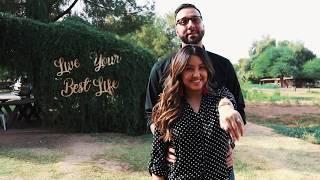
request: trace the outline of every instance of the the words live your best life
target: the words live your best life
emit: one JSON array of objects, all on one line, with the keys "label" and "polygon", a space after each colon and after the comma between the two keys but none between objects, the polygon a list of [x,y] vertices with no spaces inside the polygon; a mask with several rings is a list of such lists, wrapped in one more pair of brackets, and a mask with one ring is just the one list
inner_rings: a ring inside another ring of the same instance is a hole
[{"label": "the words live your best life", "polygon": [[[110,95],[114,95],[114,90],[118,88],[119,84],[118,80],[113,80],[99,76],[101,77],[92,80],[90,77],[85,77],[83,81],[75,82],[74,79],[69,77],[64,79],[63,83],[64,87],[60,92],[61,96],[66,97],[76,94],[88,92],[91,88],[93,86],[97,88],[95,95],[100,96],[105,93]],[[93,60],[94,70],[95,72],[99,72],[102,69],[108,66],[113,66],[111,65],[119,64],[121,60],[120,56],[115,54],[111,56],[105,57],[101,54],[93,52],[90,55],[90,59]],[[72,70],[76,69],[80,67],[80,62],[78,58],[71,60],[67,61],[62,57],[54,60],[54,66],[59,70],[56,74],[57,77],[60,77],[65,74],[71,74]]]}]

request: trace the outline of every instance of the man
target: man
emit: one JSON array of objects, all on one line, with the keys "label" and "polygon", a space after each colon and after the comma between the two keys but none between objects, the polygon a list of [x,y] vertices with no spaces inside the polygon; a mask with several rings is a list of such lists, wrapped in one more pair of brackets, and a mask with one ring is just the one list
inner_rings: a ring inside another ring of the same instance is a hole
[{"label": "man", "polygon": [[[232,65],[229,60],[219,55],[207,51],[213,65],[215,72],[214,78],[218,87],[224,86],[229,89],[234,96],[237,102],[237,107],[238,115],[228,116],[227,113],[220,113],[220,124],[222,128],[229,132],[233,140],[238,140],[243,133],[243,127],[245,123],[245,114],[244,110],[245,106],[239,83],[235,72]],[[176,33],[182,42],[181,46],[185,46],[187,44],[193,44],[204,48],[202,41],[205,31],[200,10],[191,4],[182,4],[175,10],[176,28]],[[159,95],[163,89],[163,83],[166,77],[166,71],[169,66],[172,55],[168,59],[156,62],[151,71],[146,94],[145,111],[151,131],[154,132],[154,126],[151,121],[152,110],[153,106],[157,103]],[[174,155],[174,150],[170,147],[167,161],[174,163],[176,158]],[[233,162],[233,156],[232,149],[230,146],[227,162],[228,166],[232,166]]]}]

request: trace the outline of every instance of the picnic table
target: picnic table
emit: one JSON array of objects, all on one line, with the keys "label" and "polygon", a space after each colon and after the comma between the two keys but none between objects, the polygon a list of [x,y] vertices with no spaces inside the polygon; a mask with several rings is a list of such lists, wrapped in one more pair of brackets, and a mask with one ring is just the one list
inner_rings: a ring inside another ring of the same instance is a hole
[{"label": "picnic table", "polygon": [[35,99],[32,96],[28,97],[18,96],[10,92],[6,92],[8,93],[0,93],[0,113],[5,114],[6,116],[6,121],[10,123],[11,124],[16,124],[22,121],[22,120],[27,121],[29,121],[32,114],[33,112]]}]

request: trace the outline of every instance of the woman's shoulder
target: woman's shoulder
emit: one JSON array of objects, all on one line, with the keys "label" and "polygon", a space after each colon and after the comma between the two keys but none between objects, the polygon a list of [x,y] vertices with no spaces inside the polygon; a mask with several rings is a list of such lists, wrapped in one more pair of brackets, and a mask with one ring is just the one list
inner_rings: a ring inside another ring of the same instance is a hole
[{"label": "woman's shoulder", "polygon": [[208,97],[211,98],[224,96],[225,94],[231,92],[224,86],[220,87],[218,87],[213,89],[208,93]]}]

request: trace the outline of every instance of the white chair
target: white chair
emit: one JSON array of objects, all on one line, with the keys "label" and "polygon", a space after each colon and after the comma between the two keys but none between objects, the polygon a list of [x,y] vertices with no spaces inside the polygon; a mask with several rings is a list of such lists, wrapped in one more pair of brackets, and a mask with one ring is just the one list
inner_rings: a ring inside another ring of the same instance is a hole
[{"label": "white chair", "polygon": [[2,120],[2,124],[4,129],[5,132],[6,130],[6,122],[5,115],[4,114],[0,112],[0,119]]}]

